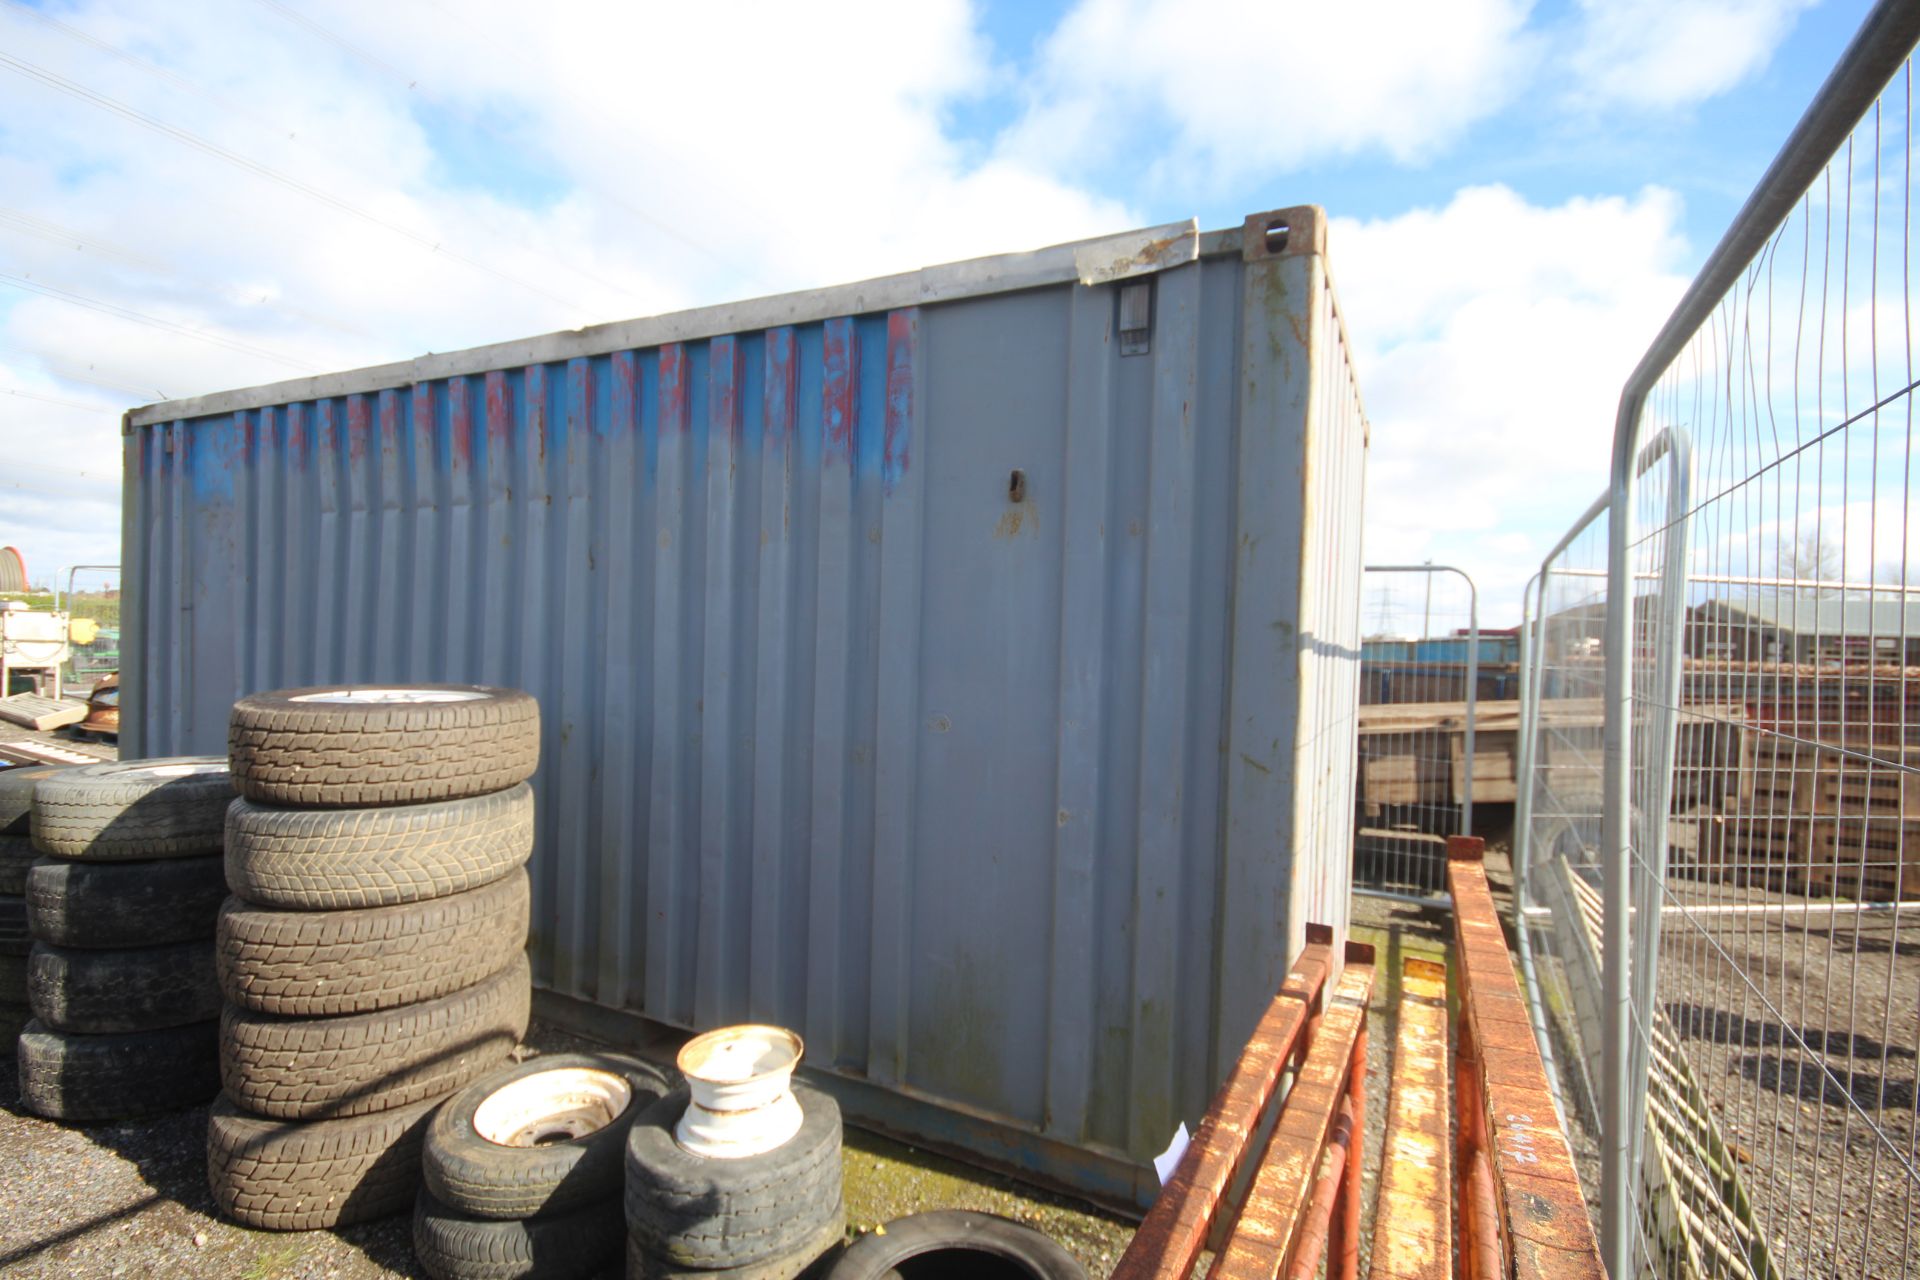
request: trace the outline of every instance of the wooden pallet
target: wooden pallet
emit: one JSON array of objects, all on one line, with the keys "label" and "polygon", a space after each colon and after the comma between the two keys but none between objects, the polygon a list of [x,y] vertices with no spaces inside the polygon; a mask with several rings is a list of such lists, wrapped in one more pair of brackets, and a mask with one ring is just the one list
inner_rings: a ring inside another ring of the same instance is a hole
[{"label": "wooden pallet", "polygon": [[1808,887],[1822,895],[1869,901],[1889,901],[1920,897],[1920,822],[1890,817],[1837,817],[1813,823]]},{"label": "wooden pallet", "polygon": [[1811,858],[1813,820],[1797,815],[1727,817],[1723,819],[1725,838],[1718,850],[1709,850],[1699,864],[1722,880],[1736,884],[1777,889],[1796,889],[1806,884]]},{"label": "wooden pallet", "polygon": [[1843,767],[1819,777],[1820,812],[1844,816],[1903,818],[1920,818],[1920,773],[1894,767],[1849,760]]},{"label": "wooden pallet", "polygon": [[1838,769],[1842,756],[1811,744],[1758,733],[1749,735],[1743,751],[1738,791],[1742,808],[1765,814],[1809,814],[1832,811],[1821,807],[1827,801],[1821,780]]},{"label": "wooden pallet", "polygon": [[86,702],[67,699],[55,699],[27,693],[0,698],[0,719],[39,732],[43,732],[79,723],[87,717],[88,707]]}]

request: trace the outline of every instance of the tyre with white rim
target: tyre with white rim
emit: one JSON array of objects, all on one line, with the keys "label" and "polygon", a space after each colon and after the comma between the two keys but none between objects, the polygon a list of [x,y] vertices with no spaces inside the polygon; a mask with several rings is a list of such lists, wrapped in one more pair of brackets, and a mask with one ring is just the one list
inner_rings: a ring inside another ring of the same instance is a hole
[{"label": "tyre with white rim", "polygon": [[790,1089],[802,1113],[801,1126],[786,1142],[770,1150],[734,1159],[696,1155],[682,1147],[674,1135],[691,1096],[685,1087],[666,1094],[636,1118],[628,1137],[625,1200],[628,1232],[642,1252],[673,1268],[712,1269],[740,1267],[792,1256],[841,1206],[841,1114],[832,1097],[797,1083]]},{"label": "tyre with white rim", "polygon": [[434,1198],[453,1211],[474,1217],[506,1220],[567,1211],[592,1202],[620,1196],[624,1184],[623,1153],[632,1121],[669,1090],[666,1075],[653,1066],[622,1054],[550,1054],[492,1072],[453,1096],[436,1114],[427,1136],[423,1178]]},{"label": "tyre with white rim", "polygon": [[237,787],[246,798],[263,804],[327,808],[417,804],[486,794],[513,786],[531,777],[540,759],[538,702],[525,691],[474,685],[418,685],[410,686],[341,686],[300,688],[249,695],[235,703],[230,722],[229,752]]},{"label": "tyre with white rim", "polygon": [[216,757],[177,757],[97,764],[55,771],[41,777],[35,784],[31,821],[33,842],[41,852],[59,857],[97,861],[126,861],[202,855],[221,851],[227,808],[235,794],[226,760]]}]

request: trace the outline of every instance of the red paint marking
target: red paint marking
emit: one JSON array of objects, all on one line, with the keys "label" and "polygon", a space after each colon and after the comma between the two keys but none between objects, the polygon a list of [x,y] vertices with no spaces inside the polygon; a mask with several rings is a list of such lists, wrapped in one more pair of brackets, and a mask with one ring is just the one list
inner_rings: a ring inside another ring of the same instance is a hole
[{"label": "red paint marking", "polygon": [[371,432],[371,407],[365,395],[353,395],[348,398],[347,426],[348,438],[347,442],[349,462],[358,463],[365,457]]},{"label": "red paint marking", "polygon": [[824,373],[822,407],[823,431],[823,464],[844,461],[850,465],[857,445],[857,393],[859,373],[859,351],[852,318],[842,317],[826,320],[823,331],[823,359]]},{"label": "red paint marking", "polygon": [[888,314],[887,370],[882,475],[885,490],[890,493],[910,466],[911,430],[915,407],[913,379],[917,353],[919,312],[917,308],[906,308]]},{"label": "red paint marking", "polygon": [[504,371],[489,371],[485,378],[485,396],[486,432],[490,447],[490,461],[493,466],[503,466],[507,459],[510,439],[511,423],[510,387]]},{"label": "red paint marking", "polygon": [[454,470],[458,473],[470,471],[472,462],[472,408],[469,380],[463,376],[450,379],[448,386],[450,417],[450,444]]},{"label": "red paint marking", "polygon": [[795,423],[795,399],[797,383],[797,369],[794,358],[794,331],[790,328],[778,328],[767,332],[763,434],[768,441],[785,440],[791,436]]},{"label": "red paint marking", "polygon": [[690,427],[688,389],[686,384],[687,366],[687,354],[682,344],[672,343],[660,347],[659,363],[660,431],[663,436],[671,434],[685,434]]},{"label": "red paint marking", "polygon": [[623,351],[614,354],[611,359],[612,391],[609,420],[609,434],[631,433],[637,420],[638,396],[640,378],[637,352]]},{"label": "red paint marking", "polygon": [[531,365],[526,368],[524,375],[528,435],[538,463],[545,463],[548,440],[548,396],[546,367],[542,365]]},{"label": "red paint marking", "polygon": [[738,398],[742,359],[736,339],[729,335],[714,339],[709,348],[710,429],[715,436],[725,440],[731,449],[737,450],[741,435],[741,419]]},{"label": "red paint marking", "polygon": [[303,470],[306,466],[308,441],[307,405],[295,402],[287,407],[285,421],[285,449],[288,460],[294,468]]}]

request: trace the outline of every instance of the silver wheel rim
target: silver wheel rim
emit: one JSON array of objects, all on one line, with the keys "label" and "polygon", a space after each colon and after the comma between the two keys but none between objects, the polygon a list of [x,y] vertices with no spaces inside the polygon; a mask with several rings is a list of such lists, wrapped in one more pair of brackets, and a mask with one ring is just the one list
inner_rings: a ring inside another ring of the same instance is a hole
[{"label": "silver wheel rim", "polygon": [[395,688],[362,688],[356,687],[292,696],[291,701],[305,703],[360,705],[405,705],[467,702],[485,699],[488,695],[481,691]]},{"label": "silver wheel rim", "polygon": [[482,1139],[497,1146],[526,1149],[575,1140],[605,1128],[627,1109],[632,1099],[632,1086],[618,1073],[589,1068],[556,1068],[529,1074],[500,1087],[488,1095],[474,1112],[473,1128]]}]

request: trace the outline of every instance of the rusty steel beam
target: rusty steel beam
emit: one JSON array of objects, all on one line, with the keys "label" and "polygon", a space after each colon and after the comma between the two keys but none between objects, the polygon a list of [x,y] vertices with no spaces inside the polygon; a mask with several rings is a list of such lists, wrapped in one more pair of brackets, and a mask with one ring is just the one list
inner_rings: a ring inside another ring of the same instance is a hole
[{"label": "rusty steel beam", "polygon": [[1332,965],[1332,930],[1326,926],[1308,925],[1308,941],[1207,1112],[1189,1146],[1113,1272],[1111,1280],[1168,1280],[1188,1277],[1202,1251],[1225,1194],[1241,1169],[1249,1142],[1274,1096],[1282,1073],[1295,1058],[1309,1022],[1315,1015]]},{"label": "rusty steel beam", "polygon": [[1359,1245],[1367,1107],[1366,1103],[1368,1030],[1363,1017],[1353,1053],[1348,1082],[1346,1109],[1351,1115],[1352,1152],[1347,1160],[1335,1209],[1334,1247],[1337,1251],[1327,1267],[1328,1280],[1359,1280]]},{"label": "rusty steel beam", "polygon": [[1445,966],[1412,958],[1405,962],[1399,1001],[1399,1026],[1392,1066],[1385,1145],[1380,1184],[1369,1275],[1376,1280],[1449,1280],[1453,1247],[1450,1129],[1448,1106],[1448,1016]]},{"label": "rusty steel beam", "polygon": [[1461,980],[1461,1073],[1471,1072],[1473,1088],[1460,1090],[1464,1111],[1459,1117],[1462,1152],[1485,1152],[1496,1202],[1499,1240],[1471,1239],[1475,1254],[1496,1249],[1512,1263],[1496,1265],[1497,1274],[1523,1280],[1603,1280],[1606,1274],[1566,1138],[1562,1132],[1503,932],[1486,879],[1481,839],[1455,836],[1449,839],[1448,881],[1454,902],[1455,942]]},{"label": "rusty steel beam", "polygon": [[1348,1093],[1355,1052],[1363,1033],[1374,973],[1373,948],[1349,942],[1343,972],[1323,1010],[1317,1031],[1283,1106],[1233,1230],[1209,1274],[1211,1280],[1272,1280],[1290,1261],[1301,1237],[1313,1181],[1337,1111]]},{"label": "rusty steel beam", "polygon": [[[1316,1280],[1330,1242],[1343,1234],[1334,1222],[1336,1206],[1342,1202],[1349,1171],[1357,1166],[1354,1141],[1355,1119],[1350,1101],[1343,1102],[1322,1157],[1320,1174],[1316,1183],[1298,1245],[1287,1273],[1288,1280]],[[1337,1257],[1330,1263],[1328,1275],[1334,1275],[1340,1261]]]}]

